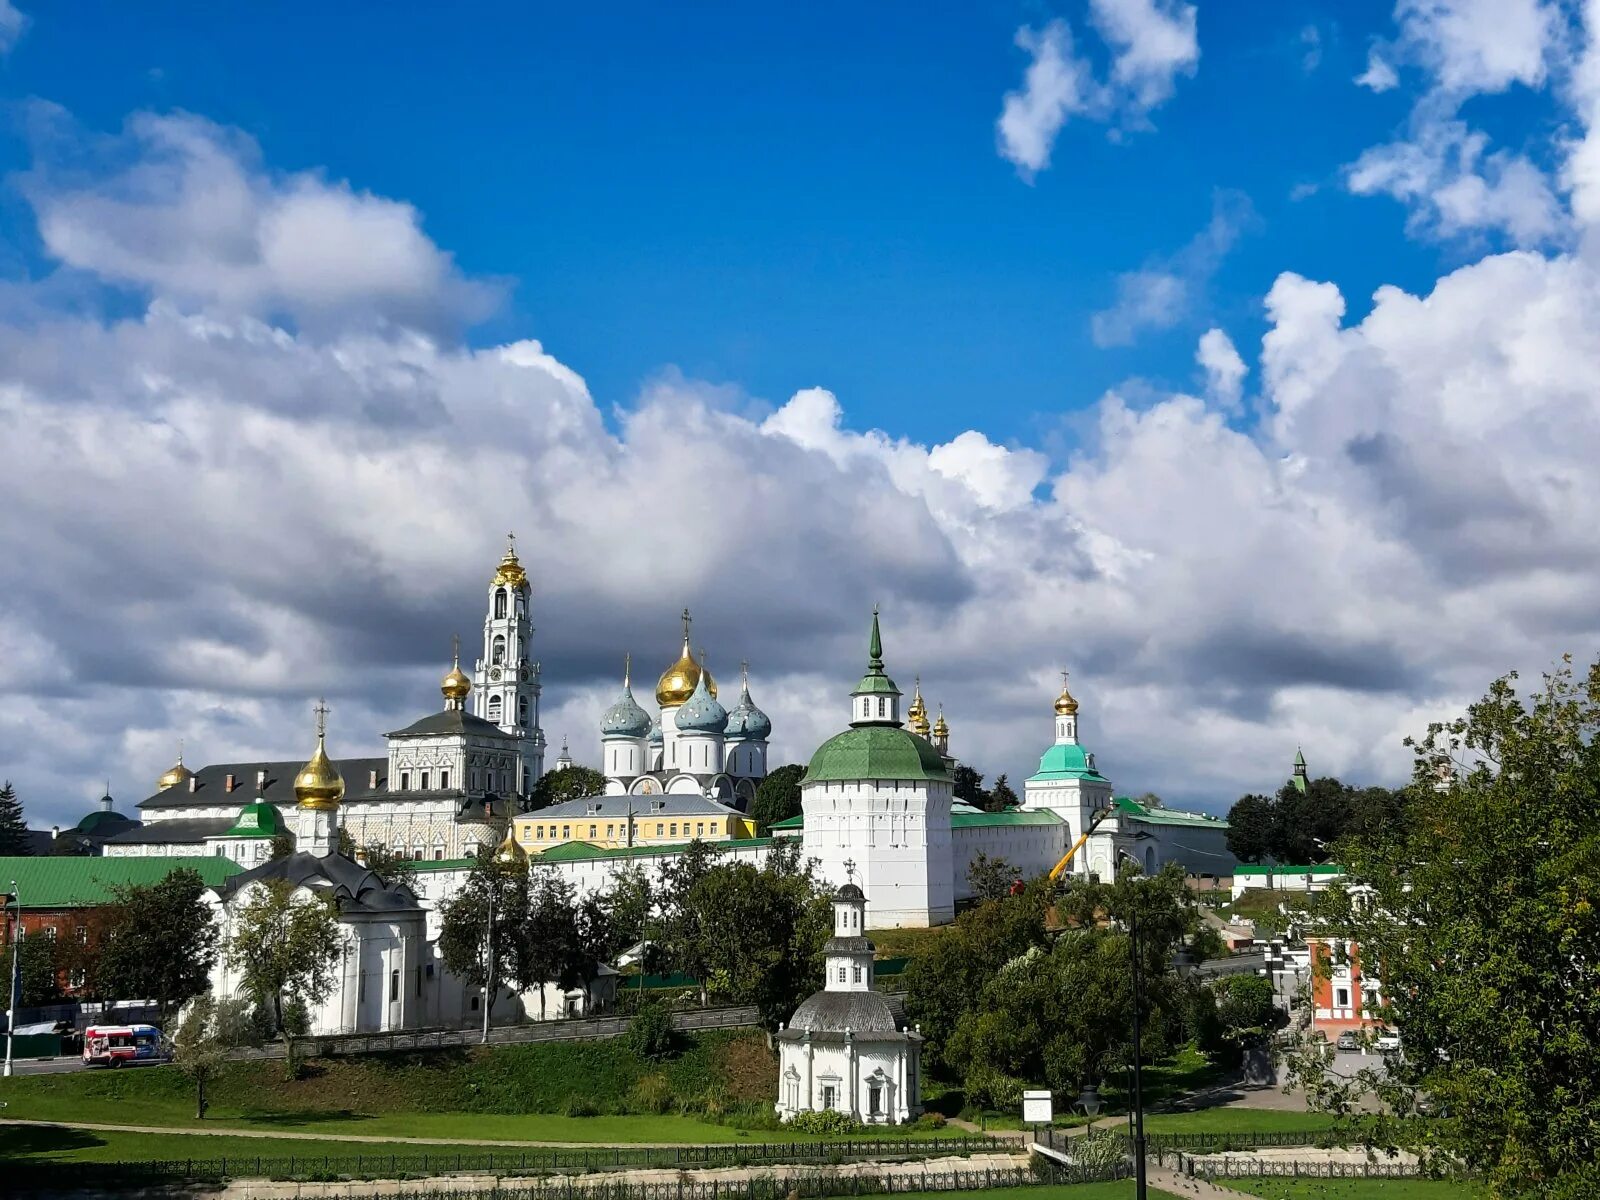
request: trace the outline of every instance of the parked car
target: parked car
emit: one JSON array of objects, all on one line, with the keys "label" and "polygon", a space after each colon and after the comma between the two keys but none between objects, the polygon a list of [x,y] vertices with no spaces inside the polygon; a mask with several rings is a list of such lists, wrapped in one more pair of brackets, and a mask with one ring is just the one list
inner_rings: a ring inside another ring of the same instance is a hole
[{"label": "parked car", "polygon": [[1352,1030],[1347,1030],[1339,1034],[1336,1040],[1336,1048],[1341,1051],[1355,1051],[1361,1049],[1361,1040],[1358,1034]]},{"label": "parked car", "polygon": [[1375,1043],[1378,1050],[1384,1053],[1395,1053],[1401,1050],[1401,1037],[1397,1032],[1390,1030],[1385,1030],[1378,1035]]}]

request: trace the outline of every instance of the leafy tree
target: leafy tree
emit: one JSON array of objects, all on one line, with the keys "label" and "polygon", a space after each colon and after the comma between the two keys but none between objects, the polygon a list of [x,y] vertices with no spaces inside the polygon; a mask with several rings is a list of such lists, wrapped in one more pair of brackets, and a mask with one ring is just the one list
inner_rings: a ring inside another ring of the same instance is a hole
[{"label": "leafy tree", "polygon": [[[1404,1053],[1347,1081],[1330,1072],[1327,1049],[1307,1037],[1292,1063],[1319,1107],[1350,1114],[1364,1093],[1374,1093],[1402,1117],[1427,1096],[1454,1116],[1429,1128],[1439,1152],[1482,1174],[1498,1196],[1574,1200],[1600,1191],[1600,999],[1600,663],[1578,677],[1565,659],[1536,692],[1518,694],[1514,674],[1500,679],[1459,720],[1435,725],[1411,744],[1417,754],[1405,820],[1338,846],[1350,882],[1317,898],[1325,933],[1352,941],[1363,967],[1381,980],[1381,1001],[1371,1015],[1400,1034]],[[1415,1122],[1381,1122],[1370,1136],[1383,1144],[1405,1144]]]},{"label": "leafy tree", "polygon": [[196,1119],[204,1119],[208,1105],[206,1089],[222,1072],[231,1049],[254,1042],[247,1002],[240,997],[217,1001],[208,990],[195,997],[184,1017],[173,1040],[173,1061],[177,1069],[196,1084]]},{"label": "leafy tree", "polygon": [[210,908],[204,900],[205,884],[196,870],[175,870],[156,883],[114,887],[112,903],[102,912],[96,938],[96,954],[90,972],[94,994],[108,1000],[151,999],[158,1005],[162,1027],[168,1027],[181,1004],[206,991],[218,948],[218,935]]},{"label": "leafy tree", "polygon": [[31,852],[22,805],[11,782],[7,780],[0,788],[0,856],[28,856]]},{"label": "leafy tree", "polygon": [[532,811],[569,800],[604,794],[606,781],[602,773],[588,766],[574,765],[544,773],[535,783],[529,797],[526,811]]},{"label": "leafy tree", "polygon": [[610,963],[628,947],[648,937],[648,929],[655,902],[654,890],[648,874],[637,864],[630,864],[615,874],[608,889],[596,898],[607,915],[606,938],[597,956],[603,961]]},{"label": "leafy tree", "polygon": [[[20,941],[19,1005],[29,1007],[51,1004],[63,999],[60,984],[61,968],[58,943],[38,931],[30,933],[25,931]],[[6,946],[0,948],[0,994],[8,997],[12,975],[13,947],[8,939]]]},{"label": "leafy tree", "polygon": [[498,987],[514,973],[526,975],[533,965],[527,961],[527,927],[530,908],[530,872],[525,858],[512,863],[496,863],[492,849],[484,849],[457,893],[442,905],[438,944],[446,969],[485,992],[486,1024],[490,1019]]},{"label": "leafy tree", "polygon": [[807,767],[797,764],[787,764],[770,771],[758,786],[748,814],[756,823],[758,835],[765,836],[773,824],[800,814],[802,810],[800,784]]},{"label": "leafy tree", "polygon": [[1016,793],[1009,783],[1007,775],[1003,773],[996,779],[993,787],[988,794],[987,810],[996,812],[1017,807],[1020,802]]},{"label": "leafy tree", "polygon": [[542,868],[529,873],[528,896],[525,917],[513,936],[509,975],[520,991],[539,988],[541,1020],[547,1016],[544,987],[545,982],[555,982],[565,989],[587,986],[594,969],[594,962],[586,956],[586,948],[580,941],[577,912],[572,885],[552,871]]},{"label": "leafy tree", "polygon": [[295,840],[293,834],[285,830],[274,835],[271,841],[270,854],[270,860],[277,860],[288,856],[295,852]]},{"label": "leafy tree", "polygon": [[952,787],[954,799],[969,803],[976,807],[983,808],[988,797],[982,786],[984,776],[966,763],[957,763],[952,774]]},{"label": "leafy tree", "polygon": [[991,858],[981,850],[969,865],[966,878],[975,899],[981,903],[1000,899],[1008,894],[1021,876],[1017,869],[1003,859]]},{"label": "leafy tree", "polygon": [[1275,827],[1272,799],[1260,794],[1248,794],[1236,801],[1228,813],[1227,845],[1230,852],[1243,862],[1257,863],[1269,855],[1272,847]]},{"label": "leafy tree", "polygon": [[661,1002],[651,1001],[642,1005],[629,1023],[626,1038],[629,1050],[640,1059],[658,1061],[671,1055],[676,1042],[676,1037],[669,1010]]},{"label": "leafy tree", "polygon": [[379,842],[374,842],[360,848],[358,855],[363,865],[388,882],[408,882],[415,874],[416,861],[402,851],[397,851]]},{"label": "leafy tree", "polygon": [[328,998],[336,981],[333,968],[343,948],[335,903],[327,897],[298,895],[295,885],[281,879],[258,882],[235,916],[233,936],[226,949],[229,965],[239,972],[244,990],[271,1013],[273,1031],[287,1043],[290,1076],[298,1071],[294,1039],[302,1030],[296,1014]]},{"label": "leafy tree", "polygon": [[696,838],[663,868],[655,952],[651,957],[658,968],[668,972],[680,972],[697,980],[701,1006],[709,1005],[709,949],[718,919],[716,913],[707,913],[693,895],[695,888],[714,867],[717,853],[715,848]]},{"label": "leafy tree", "polygon": [[1240,974],[1222,977],[1209,986],[1215,997],[1216,1014],[1225,1035],[1234,1041],[1265,1034],[1282,1023],[1282,1014],[1275,1003],[1273,982],[1266,976]]}]

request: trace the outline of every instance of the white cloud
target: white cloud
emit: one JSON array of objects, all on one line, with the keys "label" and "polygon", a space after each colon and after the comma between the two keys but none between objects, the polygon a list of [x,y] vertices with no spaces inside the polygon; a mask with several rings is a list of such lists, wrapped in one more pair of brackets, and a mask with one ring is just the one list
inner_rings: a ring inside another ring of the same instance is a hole
[{"label": "white cloud", "polygon": [[1199,59],[1195,6],[1163,0],[1091,0],[1089,19],[1112,54],[1107,80],[1098,81],[1087,59],[1078,52],[1070,24],[1058,18],[1039,30],[1024,25],[1015,34],[1015,44],[1031,56],[1021,88],[1006,93],[996,128],[998,153],[1018,166],[1019,175],[1029,181],[1049,166],[1053,144],[1062,127],[1075,114],[1102,121],[1117,118],[1130,127],[1148,126],[1148,113],[1173,95],[1177,75],[1193,75]]},{"label": "white cloud", "polygon": [[1421,64],[1447,93],[1463,96],[1504,91],[1514,83],[1536,88],[1545,80],[1549,55],[1557,49],[1563,21],[1559,6],[1551,0],[1398,0],[1394,14],[1399,28],[1399,51]]},{"label": "white cloud", "polygon": [[30,22],[30,18],[22,12],[9,0],[0,0],[0,55],[8,54],[15,46],[25,32]]},{"label": "white cloud", "polygon": [[1308,74],[1314,72],[1320,65],[1322,58],[1322,35],[1316,25],[1311,24],[1302,28],[1298,38],[1301,49],[1301,69]]},{"label": "white cloud", "polygon": [[1192,240],[1170,257],[1155,259],[1140,269],[1120,274],[1115,281],[1116,296],[1112,305],[1091,315],[1091,334],[1098,347],[1131,345],[1145,331],[1171,328],[1190,315],[1203,295],[1208,282],[1239,236],[1256,221],[1253,207],[1245,194],[1221,189],[1214,195],[1212,219]]},{"label": "white cloud", "polygon": [[1196,360],[1206,374],[1206,394],[1225,411],[1236,412],[1241,403],[1243,381],[1249,370],[1226,332],[1218,328],[1212,328],[1202,335],[1198,343]]},{"label": "white cloud", "polygon": [[[190,271],[113,272],[141,300],[130,317],[57,307],[44,283],[26,322],[0,317],[0,560],[14,565],[0,609],[0,757],[38,823],[77,819],[110,775],[119,800],[136,800],[186,737],[190,762],[307,752],[309,697],[328,691],[338,753],[375,752],[383,731],[436,706],[450,633],[472,635],[503,529],[516,528],[532,575],[551,731],[593,762],[597,711],[631,650],[638,679],[676,654],[676,610],[690,604],[714,668],[750,658],[756,697],[775,719],[775,761],[801,759],[844,722],[845,691],[860,672],[867,610],[881,600],[890,670],[947,707],[956,752],[985,772],[1024,776],[1048,740],[1055,668],[1073,668],[1088,742],[1119,787],[1223,807],[1243,791],[1273,787],[1300,741],[1316,769],[1356,780],[1404,778],[1409,764],[1398,735],[1456,709],[1505,668],[1540,669],[1565,650],[1591,656],[1600,642],[1600,551],[1590,533],[1599,498],[1600,272],[1584,255],[1517,252],[1462,266],[1422,296],[1385,288],[1355,324],[1337,287],[1285,273],[1270,290],[1262,353],[1245,360],[1218,329],[1199,340],[1207,395],[1105,396],[1092,435],[1066,464],[969,430],[938,445],[855,428],[838,396],[819,388],[798,391],[763,420],[694,381],[665,374],[608,424],[574,368],[537,341],[471,349],[400,324],[383,277],[343,296],[340,322],[311,334],[216,299],[196,307]],[[169,234],[166,260],[188,262],[182,222],[206,245],[213,228],[176,187],[147,223]],[[1229,419],[1248,378],[1264,421],[1246,430]],[[275,195],[281,180],[263,167],[241,166],[243,193]],[[91,195],[140,163],[72,184]],[[54,196],[32,192],[42,214],[59,210]]]},{"label": "white cloud", "polygon": [[1382,93],[1396,88],[1399,84],[1399,76],[1395,69],[1375,47],[1369,53],[1366,70],[1354,79],[1354,82],[1376,93]]}]

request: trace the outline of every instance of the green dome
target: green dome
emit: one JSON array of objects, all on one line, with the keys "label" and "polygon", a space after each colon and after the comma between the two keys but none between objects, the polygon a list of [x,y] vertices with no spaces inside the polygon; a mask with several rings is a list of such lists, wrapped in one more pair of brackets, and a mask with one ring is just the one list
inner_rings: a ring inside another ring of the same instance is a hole
[{"label": "green dome", "polygon": [[81,819],[74,831],[81,834],[93,834],[109,827],[119,827],[135,823],[128,818],[112,810],[94,810]]},{"label": "green dome", "polygon": [[948,782],[950,777],[939,751],[928,741],[898,726],[866,725],[849,729],[824,742],[814,754],[800,783],[866,780],[923,780]]},{"label": "green dome", "polygon": [[244,806],[240,811],[234,824],[224,836],[246,838],[250,837],[271,838],[284,831],[281,814],[273,804],[259,800]]}]

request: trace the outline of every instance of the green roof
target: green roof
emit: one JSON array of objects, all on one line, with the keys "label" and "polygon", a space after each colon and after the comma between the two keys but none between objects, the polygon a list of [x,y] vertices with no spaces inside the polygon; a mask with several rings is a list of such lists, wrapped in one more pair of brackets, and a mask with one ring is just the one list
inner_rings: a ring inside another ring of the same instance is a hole
[{"label": "green roof", "polygon": [[804,823],[804,817],[802,813],[780,821],[773,822],[769,825],[769,829],[776,830],[803,829]]},{"label": "green roof", "polygon": [[238,863],[222,856],[64,857],[0,857],[0,888],[9,890],[11,880],[17,883],[22,909],[79,908],[108,903],[113,899],[112,886],[156,884],[174,870],[185,869],[197,871],[208,886],[216,886],[244,870]]},{"label": "green roof", "polygon": [[952,813],[951,824],[953,829],[1034,825],[1051,826],[1063,824],[1062,818],[1051,810],[1010,809],[998,812]]},{"label": "green roof", "polygon": [[1049,747],[1041,757],[1039,768],[1030,780],[1085,779],[1104,782],[1104,778],[1095,769],[1091,757],[1081,744],[1056,744]]},{"label": "green roof", "polygon": [[[531,856],[531,861],[560,862],[680,854],[687,850],[691,843],[650,844],[631,847],[606,848],[573,839]],[[714,851],[758,848],[770,845],[773,839],[764,837],[705,842]]]},{"label": "green roof", "polygon": [[1302,865],[1264,865],[1242,864],[1234,868],[1234,875],[1256,876],[1279,875],[1328,875],[1343,874],[1345,869],[1341,866],[1336,864]]},{"label": "green roof", "polygon": [[1118,812],[1151,824],[1176,825],[1193,827],[1202,826],[1209,828],[1225,829],[1229,828],[1227,820],[1207,814],[1170,809],[1146,807],[1127,797],[1119,797],[1114,800],[1114,805]]},{"label": "green roof", "polygon": [[814,753],[801,783],[867,780],[910,780],[949,781],[950,777],[940,753],[930,742],[898,726],[863,725],[846,730],[825,742]]},{"label": "green roof", "polygon": [[244,806],[240,811],[234,824],[224,836],[240,838],[272,838],[284,831],[282,816],[274,805],[265,801],[256,801]]},{"label": "green roof", "polygon": [[123,815],[112,810],[105,810],[97,809],[84,816],[74,828],[76,832],[83,834],[92,834],[98,829],[109,824],[118,826],[136,823]]}]

